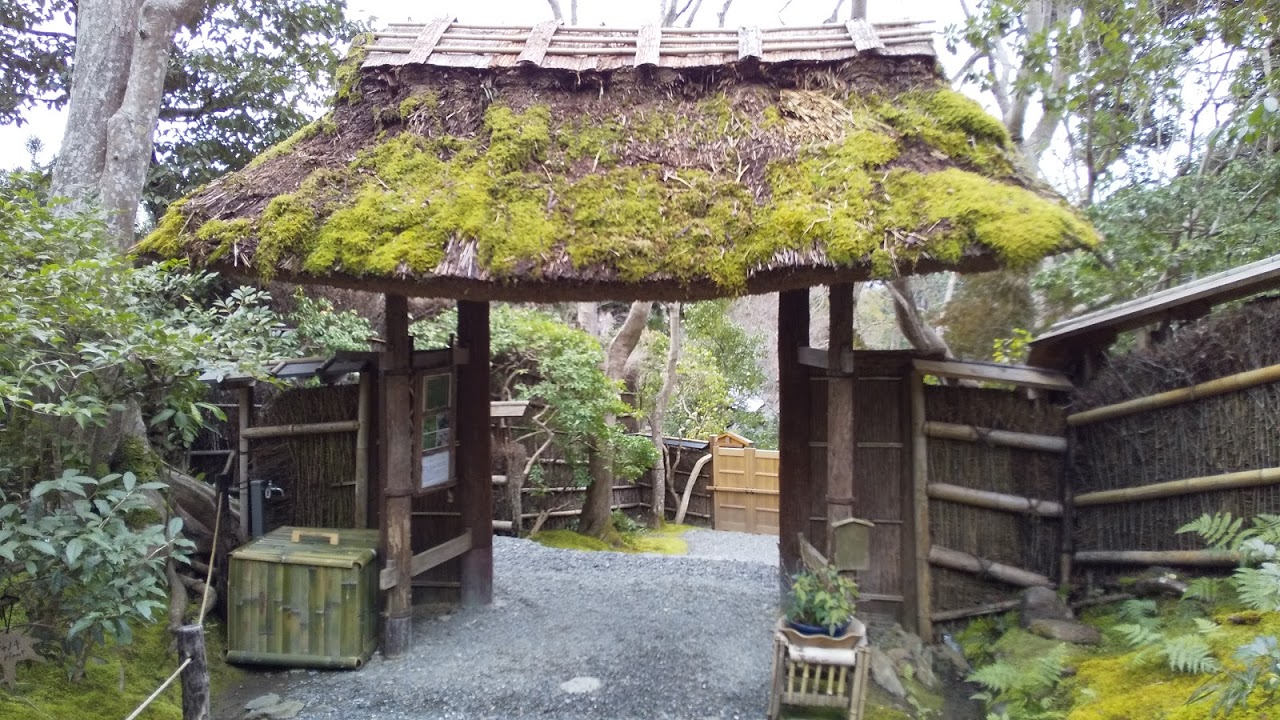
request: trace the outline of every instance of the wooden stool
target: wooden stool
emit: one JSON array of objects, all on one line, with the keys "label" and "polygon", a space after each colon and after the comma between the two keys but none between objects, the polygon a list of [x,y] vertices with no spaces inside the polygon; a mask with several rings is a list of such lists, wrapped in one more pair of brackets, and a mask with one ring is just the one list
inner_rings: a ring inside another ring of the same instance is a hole
[{"label": "wooden stool", "polygon": [[802,634],[789,626],[784,620],[780,620],[774,635],[774,655],[768,720],[777,720],[782,705],[848,708],[848,720],[862,720],[866,694],[869,652],[863,624],[854,619],[841,637]]}]

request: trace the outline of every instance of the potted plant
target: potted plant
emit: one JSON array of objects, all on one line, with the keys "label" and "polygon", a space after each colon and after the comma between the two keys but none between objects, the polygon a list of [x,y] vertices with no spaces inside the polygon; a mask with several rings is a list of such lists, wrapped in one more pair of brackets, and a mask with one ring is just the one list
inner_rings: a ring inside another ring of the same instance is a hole
[{"label": "potted plant", "polygon": [[826,566],[818,570],[805,570],[794,576],[789,593],[789,601],[786,618],[790,625],[799,632],[809,635],[829,635],[836,638],[842,635],[853,619],[858,590],[857,585],[851,578],[841,575],[834,567]]}]

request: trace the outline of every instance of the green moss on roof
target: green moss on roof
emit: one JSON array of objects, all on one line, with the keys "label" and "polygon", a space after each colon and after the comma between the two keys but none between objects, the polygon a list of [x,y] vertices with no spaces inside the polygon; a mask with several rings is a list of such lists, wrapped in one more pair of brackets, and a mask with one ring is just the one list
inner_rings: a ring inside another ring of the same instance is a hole
[{"label": "green moss on roof", "polygon": [[[406,131],[381,133],[345,164],[313,170],[295,192],[274,197],[258,217],[188,223],[191,207],[175,204],[142,248],[169,257],[190,249],[205,260],[256,231],[259,242],[252,262],[268,277],[285,262],[312,275],[382,276],[433,273],[444,259],[451,238],[475,240],[479,265],[495,278],[537,277],[548,263],[568,261],[578,273],[632,282],[656,276],[682,282],[710,278],[727,292],[742,291],[751,272],[775,262],[781,252],[818,250],[839,265],[869,262],[878,276],[891,276],[924,256],[953,264],[975,245],[987,249],[1009,264],[1025,264],[1056,251],[1094,243],[1095,233],[1063,204],[1013,183],[1009,135],[973,101],[947,89],[909,92],[890,101],[857,99],[834,111],[848,116],[813,124],[794,107],[762,105],[748,112],[719,94],[698,103],[697,116],[637,112],[625,122],[554,116],[547,105],[533,105],[520,111],[498,102],[490,105],[475,136]],[[744,181],[734,144],[766,125],[793,140],[793,151],[768,162],[752,181]],[[662,143],[678,133],[702,154],[686,168],[638,159],[627,143]],[[445,109],[434,94],[422,92],[399,102],[397,113],[408,127],[436,128]],[[920,142],[930,149],[921,161]]]},{"label": "green moss on roof", "polygon": [[361,73],[361,68],[368,54],[368,48],[374,41],[374,33],[364,33],[354,38],[350,50],[334,74],[335,92],[335,98],[338,103],[352,103],[360,100],[359,84]]}]

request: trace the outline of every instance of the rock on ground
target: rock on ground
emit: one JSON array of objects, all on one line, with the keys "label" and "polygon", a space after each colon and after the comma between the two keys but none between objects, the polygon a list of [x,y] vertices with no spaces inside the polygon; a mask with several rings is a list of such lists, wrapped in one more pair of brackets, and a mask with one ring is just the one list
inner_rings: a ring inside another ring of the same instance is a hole
[{"label": "rock on ground", "polygon": [[[376,657],[360,671],[336,671],[287,677],[289,696],[304,702],[301,720],[405,720],[557,718],[567,720],[758,718],[766,711],[771,658],[771,631],[777,615],[779,594],[776,566],[746,557],[773,542],[776,564],[776,537],[761,541],[727,538],[733,546],[720,554],[737,560],[714,560],[714,538],[690,538],[690,547],[700,546],[701,558],[562,550],[499,536],[495,540],[495,602],[492,606],[457,610],[445,622],[430,616],[415,619],[413,649],[406,657],[389,662]],[[590,684],[599,683],[594,690],[574,693]]]}]

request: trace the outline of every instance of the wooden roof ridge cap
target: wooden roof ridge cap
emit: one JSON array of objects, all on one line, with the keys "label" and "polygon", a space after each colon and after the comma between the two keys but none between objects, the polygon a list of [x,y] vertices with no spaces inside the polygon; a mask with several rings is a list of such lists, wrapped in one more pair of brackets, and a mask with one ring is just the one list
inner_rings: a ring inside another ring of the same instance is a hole
[{"label": "wooden roof ridge cap", "polygon": [[[687,54],[701,52],[711,55],[738,55],[738,59],[763,59],[767,51],[827,51],[850,47],[859,53],[884,50],[887,44],[932,43],[932,31],[925,28],[934,21],[901,21],[870,23],[864,20],[804,26],[744,26],[733,28],[674,28],[645,25],[638,28],[569,26],[553,20],[533,25],[470,25],[457,22],[452,16],[441,16],[425,23],[393,23],[375,34],[365,66],[386,63],[376,56],[409,54],[405,64],[427,63],[433,53],[480,56],[517,54],[517,65],[538,66],[547,54],[586,56],[625,54],[620,49],[607,46],[625,45],[636,46],[634,66],[658,65],[663,49],[669,54]],[[581,45],[596,40],[598,47]],[[379,44],[380,39],[392,44]]]},{"label": "wooden roof ridge cap", "polygon": [[[1043,343],[1087,332],[1096,327],[1106,326],[1109,321],[1117,323],[1148,313],[1158,314],[1177,306],[1205,300],[1224,290],[1230,291],[1234,284],[1243,284],[1247,288],[1253,283],[1264,285],[1273,282],[1280,286],[1280,254],[1216,273],[1169,288],[1086,313],[1082,315],[1055,323],[1043,334],[1031,341],[1032,345]],[[1261,293],[1265,288],[1248,288]]]}]

